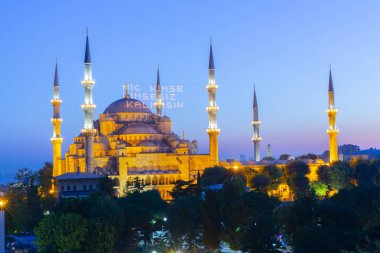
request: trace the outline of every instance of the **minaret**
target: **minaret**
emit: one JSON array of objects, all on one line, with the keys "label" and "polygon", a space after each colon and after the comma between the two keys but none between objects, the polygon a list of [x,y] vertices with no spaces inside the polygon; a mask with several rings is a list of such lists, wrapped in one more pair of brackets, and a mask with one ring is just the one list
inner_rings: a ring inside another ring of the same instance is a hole
[{"label": "minaret", "polygon": [[94,137],[96,134],[96,130],[93,124],[93,116],[94,110],[96,106],[93,102],[92,97],[92,90],[96,82],[92,78],[92,65],[90,51],[88,34],[87,33],[86,41],[86,45],[84,63],[84,79],[82,82],[84,89],[84,102],[81,106],[84,112],[84,127],[81,132],[86,136],[85,149],[85,158],[86,172],[92,172],[94,168],[94,160],[93,162],[94,156],[93,147]]},{"label": "minaret", "polygon": [[331,67],[330,65],[329,80],[328,101],[328,107],[327,112],[329,120],[329,127],[327,131],[329,137],[330,159],[330,164],[336,161],[338,161],[338,145],[337,138],[339,131],[336,126],[336,117],[337,109],[335,108],[334,93],[333,81],[332,78]]},{"label": "minaret", "polygon": [[267,150],[267,157],[270,158],[272,157],[271,145],[269,144],[268,143]]},{"label": "minaret", "polygon": [[253,108],[253,121],[252,123],[254,131],[253,135],[252,140],[254,143],[254,161],[259,162],[260,160],[260,143],[262,139],[260,136],[259,129],[259,127],[261,123],[259,120],[258,109],[258,105],[256,96],[255,87],[254,88]]},{"label": "minaret", "polygon": [[207,110],[209,115],[209,125],[207,131],[209,138],[209,144],[210,160],[211,166],[216,166],[218,163],[218,135],[220,131],[217,125],[217,113],[219,109],[216,103],[216,92],[219,86],[215,82],[215,70],[214,63],[212,45],[210,41],[209,69],[209,78],[207,87],[209,97],[208,102]]},{"label": "minaret", "polygon": [[51,141],[53,145],[53,169],[52,176],[54,177],[59,175],[62,174],[61,169],[61,146],[63,139],[61,136],[61,126],[62,120],[60,117],[60,106],[62,102],[59,95],[59,86],[58,69],[57,62],[55,66],[54,87],[54,93],[53,98],[51,101],[51,103],[53,107],[53,117],[51,121],[53,125],[53,135],[51,139]]},{"label": "minaret", "polygon": [[156,103],[155,101],[154,105],[156,109],[156,114],[161,117],[162,115],[162,109],[164,105],[162,101],[161,90],[160,78],[159,67],[157,70],[157,74],[156,91]]}]

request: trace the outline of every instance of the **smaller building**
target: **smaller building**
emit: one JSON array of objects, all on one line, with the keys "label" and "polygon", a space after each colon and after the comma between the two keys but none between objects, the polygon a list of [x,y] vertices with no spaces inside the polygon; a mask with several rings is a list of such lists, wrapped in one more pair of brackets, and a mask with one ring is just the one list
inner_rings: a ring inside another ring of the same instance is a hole
[{"label": "smaller building", "polygon": [[99,185],[100,179],[104,178],[104,176],[86,172],[73,172],[69,173],[65,173],[56,177],[55,177],[57,184],[58,196],[61,198],[84,198],[89,196],[95,191],[99,189]]},{"label": "smaller building", "polygon": [[379,150],[375,148],[371,148],[369,149],[363,150],[355,152],[349,156],[349,160],[352,161],[356,161],[361,159],[364,160],[370,160],[379,159],[380,157],[380,150]]}]

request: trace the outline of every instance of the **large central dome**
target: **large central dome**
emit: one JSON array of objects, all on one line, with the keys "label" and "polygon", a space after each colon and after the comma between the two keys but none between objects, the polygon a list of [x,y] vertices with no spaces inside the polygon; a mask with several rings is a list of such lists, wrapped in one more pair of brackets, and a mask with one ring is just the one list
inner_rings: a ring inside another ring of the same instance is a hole
[{"label": "large central dome", "polygon": [[151,112],[147,105],[140,101],[127,96],[114,102],[107,107],[104,112],[104,114],[111,113],[111,114],[116,113],[129,113],[127,112],[134,113],[151,113]]}]

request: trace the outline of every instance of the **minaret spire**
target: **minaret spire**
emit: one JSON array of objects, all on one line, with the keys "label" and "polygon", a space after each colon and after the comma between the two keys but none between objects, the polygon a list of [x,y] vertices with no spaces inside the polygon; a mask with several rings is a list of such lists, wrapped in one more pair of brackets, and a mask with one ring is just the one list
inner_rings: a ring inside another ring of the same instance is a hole
[{"label": "minaret spire", "polygon": [[[62,173],[61,168],[61,146],[63,139],[61,136],[61,126],[62,120],[60,117],[60,106],[62,102],[59,95],[59,90],[58,65],[56,61],[53,88],[54,86],[54,94],[51,103],[53,107],[53,116],[51,120],[53,127],[53,135],[51,139],[53,146],[53,171],[52,176],[54,177],[59,175]],[[54,192],[54,184],[52,184],[52,189]]]},{"label": "minaret spire", "polygon": [[256,95],[255,87],[254,85],[253,104],[253,119],[252,123],[254,130],[252,140],[254,143],[254,161],[256,161],[256,162],[260,161],[260,143],[262,139],[260,136],[260,133],[259,128],[261,123],[259,120],[258,105]]},{"label": "minaret spire", "polygon": [[93,103],[92,96],[92,90],[96,82],[92,78],[92,63],[91,59],[89,41],[88,31],[87,29],[86,44],[84,62],[84,80],[82,81],[82,85],[84,88],[84,104],[83,102],[82,107],[84,114],[84,127],[82,130],[82,132],[86,138],[85,147],[85,164],[86,168],[81,169],[88,172],[92,172],[94,168],[94,156],[93,147],[94,137],[96,134],[96,130],[93,124],[93,116],[94,110],[97,106]]},{"label": "minaret spire", "polygon": [[338,110],[335,107],[334,89],[332,75],[331,66],[330,64],[329,79],[328,100],[328,107],[327,112],[329,120],[329,127],[327,131],[329,137],[330,159],[330,163],[332,163],[339,160],[338,151],[338,143],[337,138],[339,131],[337,127],[336,126],[336,115]]},{"label": "minaret spire", "polygon": [[206,87],[209,96],[207,109],[209,116],[209,125],[207,131],[209,135],[210,164],[212,166],[218,165],[218,135],[220,131],[217,125],[217,113],[219,109],[216,102],[216,94],[218,87],[215,81],[215,69],[213,53],[212,44],[210,38],[210,53],[209,57],[208,84]]},{"label": "minaret spire", "polygon": [[157,73],[156,90],[156,103],[155,101],[154,105],[156,109],[156,114],[161,117],[162,115],[162,109],[164,105],[162,101],[161,88],[160,78],[159,65],[157,68]]}]

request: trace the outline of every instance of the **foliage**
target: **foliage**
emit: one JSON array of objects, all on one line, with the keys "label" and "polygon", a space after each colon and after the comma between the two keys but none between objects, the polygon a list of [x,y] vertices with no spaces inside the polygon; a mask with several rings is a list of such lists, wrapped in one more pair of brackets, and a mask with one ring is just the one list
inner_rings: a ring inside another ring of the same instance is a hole
[{"label": "foliage", "polygon": [[52,181],[53,179],[52,174],[53,168],[53,164],[49,162],[45,162],[43,168],[40,169],[37,174],[39,186],[41,191],[44,196],[48,196],[50,193]]},{"label": "foliage", "polygon": [[221,206],[220,199],[220,194],[215,191],[207,190],[204,194],[204,199],[201,203],[202,216],[203,238],[203,243],[206,248],[210,249],[210,252],[214,252],[215,250],[219,248],[221,242],[220,237],[221,229],[220,204]]},{"label": "foliage", "polygon": [[253,188],[259,191],[266,192],[268,191],[270,184],[271,186],[271,181],[269,177],[265,174],[259,174],[255,176],[251,179],[251,184],[252,188]]},{"label": "foliage", "polygon": [[37,243],[39,252],[54,253],[52,252],[65,253],[80,252],[82,245],[85,240],[85,236],[88,230],[86,222],[83,218],[76,214],[72,214],[68,213],[63,215],[57,216],[48,216],[43,219],[35,229],[34,231],[37,237]]},{"label": "foliage", "polygon": [[283,173],[277,166],[273,165],[268,165],[264,167],[263,172],[263,173],[269,177],[270,181],[270,188],[273,190],[277,189],[279,185],[280,185],[282,181]]},{"label": "foliage", "polygon": [[315,194],[319,197],[323,197],[326,196],[326,195],[328,191],[328,186],[324,183],[320,181],[317,181],[310,184],[310,185],[312,189],[313,189]]},{"label": "foliage", "polygon": [[310,172],[309,168],[305,162],[299,160],[295,160],[293,161],[292,161],[285,166],[285,168],[284,172],[285,176],[289,178],[292,174],[297,173],[304,175],[308,174]]},{"label": "foliage", "polygon": [[310,189],[309,180],[304,174],[300,173],[293,173],[288,179],[288,183],[289,187],[291,190],[295,195],[297,197],[308,195],[310,193]]},{"label": "foliage", "polygon": [[201,177],[201,186],[207,186],[224,183],[230,176],[230,172],[225,168],[216,166],[211,168],[206,168],[202,176]]}]

